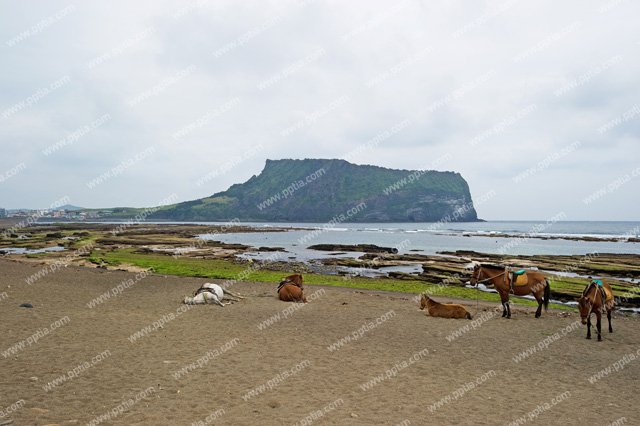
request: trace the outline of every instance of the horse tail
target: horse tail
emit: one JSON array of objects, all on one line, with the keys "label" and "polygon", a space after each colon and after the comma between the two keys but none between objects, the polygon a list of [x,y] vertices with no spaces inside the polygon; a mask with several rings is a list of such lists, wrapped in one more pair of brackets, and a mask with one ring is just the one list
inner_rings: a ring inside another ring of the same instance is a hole
[{"label": "horse tail", "polygon": [[543,300],[545,311],[546,312],[547,311],[550,298],[550,285],[549,281],[545,278],[545,282],[546,284],[544,290]]}]

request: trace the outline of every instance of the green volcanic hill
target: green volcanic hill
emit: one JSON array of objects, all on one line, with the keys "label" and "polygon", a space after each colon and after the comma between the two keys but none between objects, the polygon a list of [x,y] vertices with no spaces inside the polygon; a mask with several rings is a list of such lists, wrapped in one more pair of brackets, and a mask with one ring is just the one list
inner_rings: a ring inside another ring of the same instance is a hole
[{"label": "green volcanic hill", "polygon": [[281,160],[267,160],[264,170],[244,183],[231,186],[228,190],[214,194],[208,198],[181,203],[160,210],[149,217],[156,219],[167,219],[179,221],[223,221],[237,219],[243,221],[299,222],[325,222],[333,220],[352,222],[402,222],[477,221],[477,214],[473,206],[468,185],[459,173],[450,172],[397,170],[367,165],[356,165],[339,159],[310,159],[300,160],[285,159]]}]

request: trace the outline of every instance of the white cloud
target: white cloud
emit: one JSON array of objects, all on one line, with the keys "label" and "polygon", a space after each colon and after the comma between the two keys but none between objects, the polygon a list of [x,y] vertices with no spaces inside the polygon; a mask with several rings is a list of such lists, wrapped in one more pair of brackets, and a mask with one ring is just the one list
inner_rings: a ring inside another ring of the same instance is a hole
[{"label": "white cloud", "polygon": [[[95,207],[122,205],[149,206],[175,192],[183,201],[208,196],[261,172],[266,158],[340,158],[398,122],[411,120],[408,128],[352,159],[353,163],[415,170],[448,153],[453,157],[438,169],[461,172],[476,197],[494,189],[499,195],[479,208],[480,217],[491,219],[543,219],[563,210],[569,220],[636,220],[638,182],[632,180],[607,199],[586,207],[581,198],[637,166],[640,114],[603,133],[597,130],[637,104],[638,39],[633,18],[640,10],[634,2],[622,2],[601,13],[602,1],[538,2],[510,1],[462,2],[456,1],[352,2],[296,1],[246,2],[191,1],[79,3],[71,13],[10,47],[7,42],[70,4],[60,1],[23,4],[5,2],[0,8],[0,53],[3,58],[1,113],[68,74],[71,82],[0,121],[1,173],[23,161],[29,167],[2,185],[3,207],[43,207],[51,197],[69,195],[74,204]],[[90,191],[85,183],[147,147],[155,147],[155,154]],[[51,156],[43,156],[42,150],[105,113],[113,120]],[[511,177],[577,140],[582,146],[519,184]],[[559,97],[554,91],[618,54],[622,60]],[[171,135],[236,97],[241,103],[176,140]],[[201,186],[194,182],[259,144],[266,148]],[[195,70],[137,105],[126,102],[191,65]],[[533,103],[536,110],[472,146],[469,141]],[[263,82],[321,48],[324,53],[269,87],[257,87]],[[281,132],[344,96],[350,100],[310,121],[286,138]],[[539,199],[535,209],[516,207],[530,203]],[[104,58],[98,65],[88,66],[95,58]]]}]

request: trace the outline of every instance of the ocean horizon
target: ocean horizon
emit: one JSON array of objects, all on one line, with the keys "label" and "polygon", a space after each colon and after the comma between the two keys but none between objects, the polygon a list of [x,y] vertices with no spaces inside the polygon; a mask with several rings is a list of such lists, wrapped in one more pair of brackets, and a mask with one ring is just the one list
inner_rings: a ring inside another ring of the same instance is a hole
[{"label": "ocean horizon", "polygon": [[[259,247],[280,247],[302,259],[315,258],[325,254],[306,248],[315,244],[373,244],[386,247],[397,247],[401,254],[412,252],[426,254],[464,250],[495,254],[534,255],[585,255],[591,253],[619,253],[640,254],[640,243],[634,240],[640,238],[640,221],[558,221],[553,223],[546,221],[486,221],[482,222],[388,223],[344,223],[238,222],[245,226],[253,226],[264,231],[259,233],[202,234],[200,238],[211,239],[227,243],[239,243]],[[293,228],[286,232],[267,232],[271,228]],[[202,222],[201,224],[221,225],[225,222]]]},{"label": "ocean horizon", "polygon": [[[238,220],[205,222],[191,221],[138,221],[130,219],[119,221],[87,221],[83,223],[132,224],[189,224],[207,226],[232,226],[237,225],[254,227],[262,232],[245,232],[214,234],[204,232],[196,237],[234,244],[238,243],[256,247],[282,248],[296,258],[302,261],[326,257],[326,253],[307,249],[313,244],[371,244],[387,247],[397,247],[401,254],[410,253],[433,254],[462,250],[493,254],[532,255],[584,255],[594,253],[611,253],[640,254],[640,230],[640,221],[586,221],[520,220],[516,221],[498,220],[487,220],[475,222],[418,222],[368,223],[331,221],[323,223],[305,222],[243,222]],[[292,228],[286,232],[269,232],[270,228]],[[57,223],[60,221],[43,221],[38,224]],[[255,257],[265,256],[257,251]]]}]

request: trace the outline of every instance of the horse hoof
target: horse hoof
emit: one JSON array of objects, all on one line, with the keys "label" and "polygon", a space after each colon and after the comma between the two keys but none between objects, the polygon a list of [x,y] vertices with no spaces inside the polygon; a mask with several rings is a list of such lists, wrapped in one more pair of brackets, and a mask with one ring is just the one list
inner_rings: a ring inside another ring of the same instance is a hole
[{"label": "horse hoof", "polygon": [[591,338],[592,337],[588,336],[585,338],[590,340]]}]

